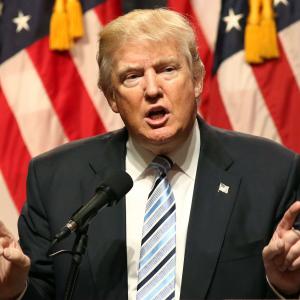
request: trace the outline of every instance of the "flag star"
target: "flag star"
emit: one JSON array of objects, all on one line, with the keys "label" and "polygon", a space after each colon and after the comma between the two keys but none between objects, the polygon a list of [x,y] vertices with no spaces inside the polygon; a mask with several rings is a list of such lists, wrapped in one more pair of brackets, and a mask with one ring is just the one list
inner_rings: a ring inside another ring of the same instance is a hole
[{"label": "flag star", "polygon": [[232,8],[228,10],[230,11],[229,12],[227,17],[226,15],[223,19],[226,23],[226,32],[229,32],[234,28],[238,30],[242,30],[241,29],[239,22],[240,19],[243,18],[243,14],[235,14],[234,10]]},{"label": "flag star", "polygon": [[13,22],[17,25],[16,32],[19,32],[23,30],[29,31],[30,29],[28,22],[31,18],[31,16],[29,15],[24,15],[22,11],[19,11],[17,17],[13,18]]},{"label": "flag star", "polygon": [[281,3],[287,6],[288,4],[288,0],[274,0],[274,5],[277,6]]}]

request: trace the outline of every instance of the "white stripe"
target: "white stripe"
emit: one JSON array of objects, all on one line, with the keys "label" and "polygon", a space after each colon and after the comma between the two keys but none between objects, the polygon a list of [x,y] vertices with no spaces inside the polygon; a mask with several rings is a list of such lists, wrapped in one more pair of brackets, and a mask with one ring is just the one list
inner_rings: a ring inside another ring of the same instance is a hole
[{"label": "white stripe", "polygon": [[288,60],[293,73],[297,82],[299,89],[300,87],[300,21],[294,23],[283,30],[279,32],[279,38],[281,41]]},{"label": "white stripe", "polygon": [[86,89],[103,123],[107,130],[114,130],[123,127],[123,123],[119,115],[112,112],[102,92],[100,92],[97,86],[98,76],[98,68],[96,60],[96,56],[98,49],[98,39],[99,33],[102,27],[97,16],[93,10],[90,10],[85,13],[84,18],[85,34],[83,38],[77,41],[71,51],[71,55],[85,86]]},{"label": "white stripe", "polygon": [[267,108],[263,97],[260,91],[251,68],[245,61],[244,52],[240,51],[223,62],[220,67],[217,74],[219,83],[220,91],[225,107],[234,130],[253,134],[270,138],[278,142],[281,142],[281,140],[272,118]]},{"label": "white stripe", "polygon": [[13,235],[17,238],[18,238],[17,222],[18,218],[18,212],[15,206],[8,190],[1,171],[0,172],[0,219],[6,226]]},{"label": "white stripe", "polygon": [[65,134],[42,83],[38,74],[35,69],[29,56],[24,49],[3,63],[0,67],[0,83],[6,98],[19,126],[20,131],[26,145],[31,155],[34,156],[52,148],[67,141]]},{"label": "white stripe", "polygon": [[221,9],[221,0],[209,0],[211,1],[203,0],[192,0],[191,3],[194,12],[202,29],[205,36],[207,42],[211,50],[214,51],[216,39],[217,39],[218,28],[219,20]]}]

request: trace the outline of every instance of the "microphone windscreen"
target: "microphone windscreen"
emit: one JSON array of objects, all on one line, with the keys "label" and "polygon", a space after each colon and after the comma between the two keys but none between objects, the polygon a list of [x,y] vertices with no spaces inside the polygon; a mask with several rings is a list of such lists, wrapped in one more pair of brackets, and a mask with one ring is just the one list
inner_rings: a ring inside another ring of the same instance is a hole
[{"label": "microphone windscreen", "polygon": [[114,194],[115,198],[117,201],[121,199],[132,187],[133,186],[133,182],[131,177],[129,174],[122,170],[115,170],[107,174],[103,181],[103,185],[104,185],[110,188],[110,191]]}]

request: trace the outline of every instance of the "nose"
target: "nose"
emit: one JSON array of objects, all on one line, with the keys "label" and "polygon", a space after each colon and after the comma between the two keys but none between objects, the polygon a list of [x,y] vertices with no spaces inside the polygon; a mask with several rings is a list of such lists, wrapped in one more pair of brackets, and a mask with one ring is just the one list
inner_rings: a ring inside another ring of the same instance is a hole
[{"label": "nose", "polygon": [[155,99],[161,96],[161,90],[155,70],[148,70],[145,74],[145,91],[144,91],[146,99],[151,100],[151,99]]}]

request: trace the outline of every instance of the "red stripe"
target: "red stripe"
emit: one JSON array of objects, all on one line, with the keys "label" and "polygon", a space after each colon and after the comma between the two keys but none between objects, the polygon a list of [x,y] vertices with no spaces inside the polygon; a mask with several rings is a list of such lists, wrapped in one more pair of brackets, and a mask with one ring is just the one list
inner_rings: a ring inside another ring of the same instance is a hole
[{"label": "red stripe", "polygon": [[80,138],[100,133],[105,132],[105,128],[101,121],[99,116],[84,86],[84,84],[68,52],[55,52],[49,50],[49,43],[48,36],[29,46],[27,50],[36,69],[52,102],[54,108],[63,126],[67,136],[71,140]]},{"label": "red stripe", "polygon": [[5,182],[12,198],[18,210],[20,211],[25,200],[26,194],[26,179],[29,160],[31,158],[27,148],[24,144],[17,122],[8,105],[5,97],[1,88],[0,89],[0,109],[1,113],[0,124],[0,168],[2,171]]},{"label": "red stripe", "polygon": [[96,13],[102,25],[104,25],[108,23],[122,14],[121,4],[120,0],[108,0],[103,3],[98,5],[94,8],[95,13]]},{"label": "red stripe", "polygon": [[260,65],[253,65],[253,71],[268,108],[272,116],[282,140],[285,145],[296,152],[300,152],[300,123],[299,119],[300,105],[300,92],[296,81],[280,41],[279,40],[280,52],[280,58]]},{"label": "red stripe", "polygon": [[213,53],[210,48],[205,37],[198,20],[194,12],[189,0],[182,1],[174,0],[168,0],[168,7],[187,16],[191,21],[194,27],[197,37],[198,44],[199,48],[199,53],[202,60],[205,66],[206,72],[204,83],[203,91],[201,97],[200,110],[203,116],[207,122],[215,126],[229,129],[233,129],[232,128],[219,91],[219,87],[217,77],[212,75],[211,71],[213,64]]}]

